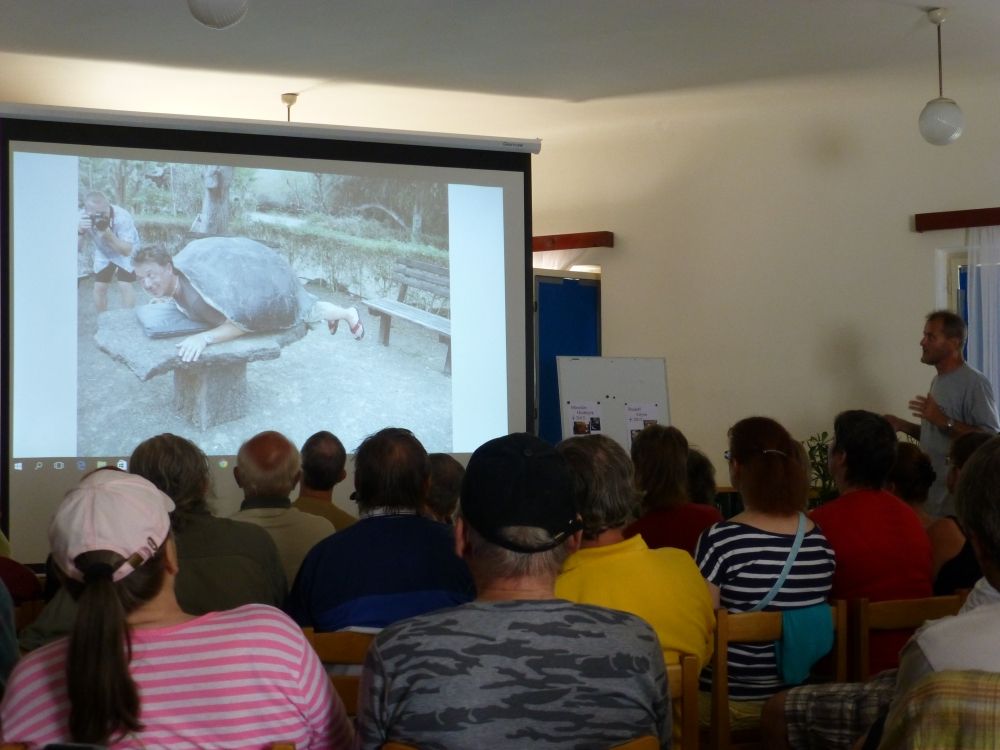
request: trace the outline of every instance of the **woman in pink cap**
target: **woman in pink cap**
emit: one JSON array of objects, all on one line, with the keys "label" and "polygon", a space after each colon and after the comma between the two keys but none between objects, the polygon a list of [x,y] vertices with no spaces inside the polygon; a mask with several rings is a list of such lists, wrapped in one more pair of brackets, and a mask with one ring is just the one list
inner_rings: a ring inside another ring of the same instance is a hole
[{"label": "woman in pink cap", "polygon": [[277,741],[290,742],[300,749],[349,747],[353,734],[338,696],[334,693],[318,659],[298,627],[276,608],[254,604],[195,617],[182,612],[173,593],[178,564],[168,516],[175,504],[144,478],[115,471],[97,471],[84,478],[59,506],[49,530],[53,558],[79,609],[71,636],[30,653],[14,669],[0,711],[3,739],[41,747],[48,743],[69,741],[107,745],[114,748],[177,747],[224,748],[264,748]]}]

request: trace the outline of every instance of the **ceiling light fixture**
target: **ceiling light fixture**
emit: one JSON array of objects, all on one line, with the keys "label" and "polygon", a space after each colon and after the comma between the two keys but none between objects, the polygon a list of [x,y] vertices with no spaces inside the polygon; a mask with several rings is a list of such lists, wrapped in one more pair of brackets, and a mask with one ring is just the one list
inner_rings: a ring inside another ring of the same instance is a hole
[{"label": "ceiling light fixture", "polygon": [[934,145],[947,145],[958,139],[962,134],[965,123],[964,115],[954,100],[943,96],[943,86],[941,42],[941,26],[947,18],[947,9],[935,8],[927,12],[928,20],[936,26],[937,37],[939,97],[929,101],[921,111],[918,122],[920,133],[926,141]]},{"label": "ceiling light fixture", "polygon": [[224,29],[232,26],[239,22],[245,15],[248,8],[249,0],[187,0],[190,12],[199,22],[208,27],[215,29]]}]

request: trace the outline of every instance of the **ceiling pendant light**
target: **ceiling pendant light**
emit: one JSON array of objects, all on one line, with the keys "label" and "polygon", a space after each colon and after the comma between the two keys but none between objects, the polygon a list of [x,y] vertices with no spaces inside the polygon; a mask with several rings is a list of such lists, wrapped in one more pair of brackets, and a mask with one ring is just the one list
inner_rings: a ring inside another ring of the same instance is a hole
[{"label": "ceiling pendant light", "polygon": [[244,17],[247,11],[249,0],[187,0],[190,12],[201,24],[214,29],[224,29],[236,24]]},{"label": "ceiling pendant light", "polygon": [[947,145],[958,139],[962,134],[965,123],[964,115],[954,100],[944,97],[943,92],[941,41],[941,24],[947,19],[947,10],[935,7],[927,12],[928,20],[935,25],[937,33],[938,67],[939,97],[929,101],[921,111],[918,122],[920,133],[926,141],[934,145]]}]

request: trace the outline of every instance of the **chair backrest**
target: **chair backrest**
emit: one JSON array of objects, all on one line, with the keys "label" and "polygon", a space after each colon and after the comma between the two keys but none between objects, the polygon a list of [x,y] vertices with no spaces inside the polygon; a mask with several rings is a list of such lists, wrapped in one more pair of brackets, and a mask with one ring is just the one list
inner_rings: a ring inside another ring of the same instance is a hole
[{"label": "chair backrest", "polygon": [[859,681],[866,681],[870,675],[870,635],[872,631],[903,630],[913,630],[923,625],[926,621],[956,614],[966,599],[966,593],[954,595],[913,599],[872,602],[867,599],[860,599],[854,609],[854,623],[852,639],[854,646],[854,659],[853,670],[854,678]]},{"label": "chair backrest", "polygon": [[[368,649],[375,634],[367,632],[347,631],[340,631],[317,633],[311,628],[303,628],[303,632],[321,661],[327,668],[331,683],[343,702],[348,717],[356,715],[358,703],[358,693],[360,682],[360,667],[364,662]],[[350,673],[341,674],[330,671],[330,666],[356,666]]]},{"label": "chair backrest", "polygon": [[651,735],[645,735],[613,746],[610,750],[659,750],[660,744],[659,739]]},{"label": "chair backrest", "polygon": [[946,748],[958,750],[982,750],[997,747],[997,728],[1000,724],[1000,674],[977,671],[941,671],[927,676],[910,689],[890,717],[883,734],[883,741],[888,746],[914,750],[928,750],[932,748]]},{"label": "chair backrest", "polygon": [[681,653],[679,663],[667,665],[668,690],[673,706],[679,707],[681,740],[679,750],[697,750],[699,739],[698,693],[698,660],[694,655]]},{"label": "chair backrest", "polygon": [[294,743],[279,742],[277,743],[271,743],[269,750],[295,750],[295,746]]},{"label": "chair backrest", "polygon": [[[715,611],[717,618],[712,659],[711,723],[709,730],[709,744],[713,749],[728,750],[732,742],[730,727],[728,672],[728,651],[730,643],[756,643],[776,641],[782,637],[782,612],[761,612],[729,613],[724,607]],[[830,606],[834,630],[834,643],[831,651],[834,669],[833,680],[845,682],[847,669],[846,635],[847,629],[847,603],[839,599]]]}]

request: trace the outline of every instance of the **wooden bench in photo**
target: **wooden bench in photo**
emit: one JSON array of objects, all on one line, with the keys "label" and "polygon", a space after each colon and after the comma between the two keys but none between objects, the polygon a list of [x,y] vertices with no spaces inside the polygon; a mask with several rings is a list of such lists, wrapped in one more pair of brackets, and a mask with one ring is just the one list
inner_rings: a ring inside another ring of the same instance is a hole
[{"label": "wooden bench in photo", "polygon": [[176,346],[184,337],[149,338],[143,332],[132,309],[106,311],[98,316],[98,327],[95,340],[99,348],[114,359],[123,363],[143,382],[161,374],[173,373],[175,410],[195,427],[203,429],[244,417],[246,413],[247,383],[247,363],[279,358],[283,347],[306,336],[307,328],[303,323],[285,331],[247,335],[234,340],[206,347],[197,362],[183,363],[178,356]]},{"label": "wooden bench in photo", "polygon": [[451,322],[449,318],[424,310],[407,303],[406,298],[410,289],[420,289],[445,300],[450,299],[449,268],[415,260],[405,260],[395,264],[391,280],[400,285],[396,299],[386,298],[365,299],[364,303],[368,308],[369,314],[380,318],[379,342],[384,346],[389,346],[393,318],[405,320],[437,333],[440,342],[447,345],[444,373],[451,374]]}]

